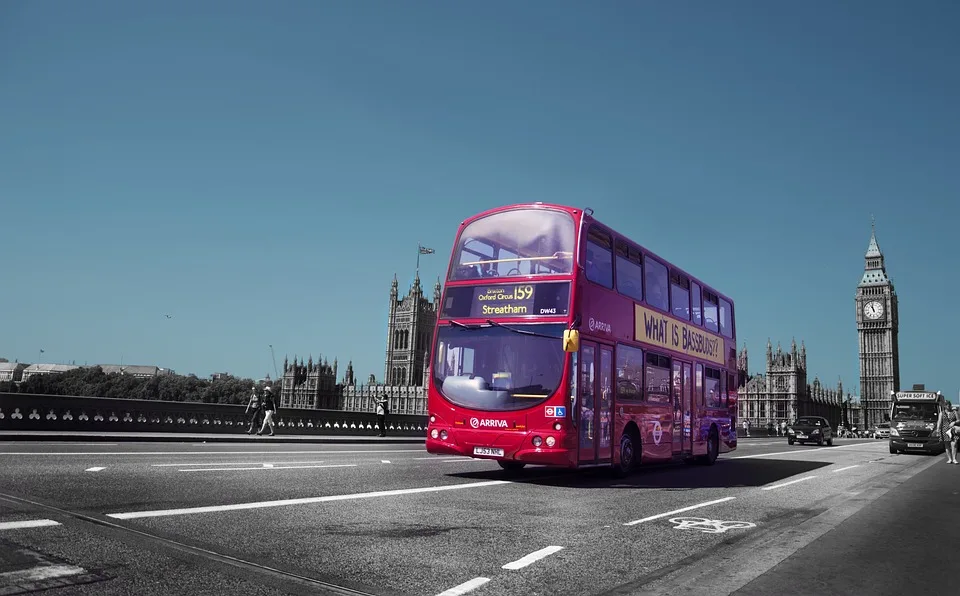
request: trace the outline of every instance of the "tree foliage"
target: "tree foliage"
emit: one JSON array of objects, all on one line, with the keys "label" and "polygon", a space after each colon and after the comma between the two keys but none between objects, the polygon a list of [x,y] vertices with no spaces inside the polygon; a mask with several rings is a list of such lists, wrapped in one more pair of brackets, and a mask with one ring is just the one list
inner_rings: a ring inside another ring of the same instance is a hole
[{"label": "tree foliage", "polygon": [[[231,377],[208,380],[196,377],[171,374],[142,378],[120,373],[105,374],[99,366],[80,368],[57,374],[33,375],[19,385],[7,382],[0,382],[0,392],[17,392],[21,393],[173,401],[184,401],[226,404],[245,404],[251,393],[251,387],[258,385],[254,380]],[[258,392],[262,392],[262,387],[258,387]]]}]

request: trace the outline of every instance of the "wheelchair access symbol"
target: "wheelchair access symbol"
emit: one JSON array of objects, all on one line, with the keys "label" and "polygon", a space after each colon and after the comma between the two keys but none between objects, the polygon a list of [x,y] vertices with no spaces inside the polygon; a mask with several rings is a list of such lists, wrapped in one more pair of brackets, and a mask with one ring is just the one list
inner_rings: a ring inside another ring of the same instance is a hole
[{"label": "wheelchair access symbol", "polygon": [[677,517],[669,519],[669,522],[676,524],[675,529],[682,530],[699,530],[704,533],[711,533],[716,534],[723,533],[729,530],[738,529],[747,529],[757,527],[754,523],[742,521],[733,521],[711,520],[705,518],[693,517]]},{"label": "wheelchair access symbol", "polygon": [[565,417],[566,406],[545,406],[545,417],[555,417],[560,418]]}]

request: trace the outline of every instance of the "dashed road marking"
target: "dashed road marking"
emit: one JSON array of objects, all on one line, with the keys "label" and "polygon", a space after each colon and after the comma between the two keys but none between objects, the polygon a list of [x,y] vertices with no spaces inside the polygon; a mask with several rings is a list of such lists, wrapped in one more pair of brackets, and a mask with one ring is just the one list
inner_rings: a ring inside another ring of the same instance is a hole
[{"label": "dashed road marking", "polygon": [[477,577],[438,594],[437,596],[460,596],[469,592],[485,584],[490,581],[489,578],[481,577]]},{"label": "dashed road marking", "polygon": [[84,471],[91,472],[97,472],[105,469],[105,467],[92,467],[87,469]]},{"label": "dashed road marking", "polygon": [[118,519],[130,519],[182,515],[201,513],[243,510],[303,504],[311,504],[347,500],[436,492],[511,484],[511,481],[499,480],[459,484],[381,491],[340,495],[245,503],[227,505],[209,506],[177,509],[129,512],[107,514],[107,517]]},{"label": "dashed road marking", "polygon": [[389,464],[391,463],[390,460],[381,460],[381,463],[384,464]]},{"label": "dashed road marking", "polygon": [[684,512],[732,500],[736,498],[731,496],[698,504],[640,519],[625,523],[622,525],[630,526],[639,524]]},{"label": "dashed road marking", "polygon": [[48,519],[38,519],[36,520],[27,520],[11,522],[0,522],[0,531],[5,530],[23,529],[61,525],[56,521]]},{"label": "dashed road marking", "polygon": [[31,568],[8,572],[0,573],[0,586],[12,586],[17,587],[18,585],[65,577],[87,573],[85,569],[79,566],[59,564],[61,565],[43,565]]},{"label": "dashed road marking", "polygon": [[859,463],[858,465],[853,465],[834,470],[833,469],[833,473],[840,472],[854,468],[859,467]]},{"label": "dashed road marking", "polygon": [[517,560],[502,566],[502,569],[513,570],[520,569],[561,550],[565,547],[559,546],[549,546],[529,554]]},{"label": "dashed road marking", "polygon": [[776,489],[808,480],[816,478],[818,476],[809,476],[797,479],[770,486],[762,487],[761,490],[767,491]]}]

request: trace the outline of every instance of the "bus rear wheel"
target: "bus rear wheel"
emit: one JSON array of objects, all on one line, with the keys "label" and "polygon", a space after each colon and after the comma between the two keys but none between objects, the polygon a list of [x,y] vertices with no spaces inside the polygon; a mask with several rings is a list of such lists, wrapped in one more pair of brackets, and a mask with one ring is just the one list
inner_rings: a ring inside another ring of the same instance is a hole
[{"label": "bus rear wheel", "polygon": [[719,449],[719,437],[716,428],[711,428],[708,438],[707,445],[707,454],[699,457],[698,462],[704,465],[713,465],[718,457]]},{"label": "bus rear wheel", "polygon": [[640,444],[635,430],[631,428],[622,434],[619,450],[619,462],[614,464],[613,469],[615,477],[623,477],[629,474],[636,465],[638,457],[638,452]]}]

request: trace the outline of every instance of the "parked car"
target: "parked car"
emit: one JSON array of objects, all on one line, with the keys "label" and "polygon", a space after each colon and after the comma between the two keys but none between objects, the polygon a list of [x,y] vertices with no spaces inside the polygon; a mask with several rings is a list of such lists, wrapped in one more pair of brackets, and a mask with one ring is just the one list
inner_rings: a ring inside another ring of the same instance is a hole
[{"label": "parked car", "polygon": [[805,445],[808,442],[815,442],[819,445],[833,445],[833,430],[829,423],[825,418],[816,416],[804,416],[797,419],[793,424],[788,427],[788,444],[793,445],[795,441]]}]

